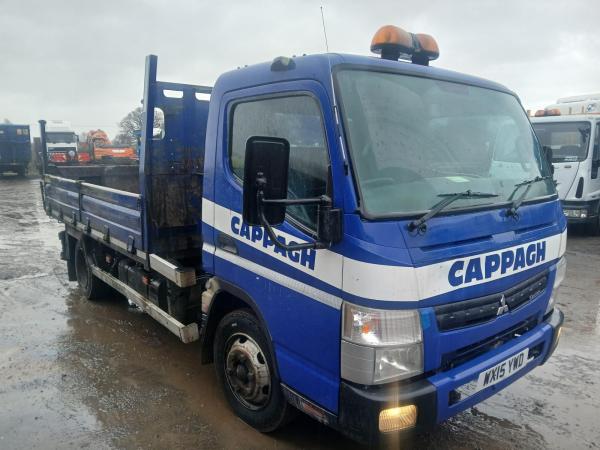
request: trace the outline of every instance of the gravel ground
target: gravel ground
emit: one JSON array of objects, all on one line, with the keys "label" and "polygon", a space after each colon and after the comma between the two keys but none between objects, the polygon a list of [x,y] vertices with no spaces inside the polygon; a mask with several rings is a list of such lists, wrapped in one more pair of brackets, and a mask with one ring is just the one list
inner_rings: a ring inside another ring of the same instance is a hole
[{"label": "gravel ground", "polygon": [[[129,308],[124,300],[118,298],[92,303],[80,297],[76,284],[67,282],[66,266],[59,258],[58,223],[45,215],[41,205],[38,180],[0,177],[0,449],[61,448],[187,449],[192,448],[352,448],[357,445],[303,415],[285,429],[265,436],[246,426],[230,412],[218,388],[212,366],[201,366],[197,344],[183,344],[146,315]],[[485,402],[415,439],[410,448],[482,448],[491,449],[600,448],[600,239],[570,231],[567,250],[568,274],[557,301],[567,316],[560,345],[549,362]]]}]

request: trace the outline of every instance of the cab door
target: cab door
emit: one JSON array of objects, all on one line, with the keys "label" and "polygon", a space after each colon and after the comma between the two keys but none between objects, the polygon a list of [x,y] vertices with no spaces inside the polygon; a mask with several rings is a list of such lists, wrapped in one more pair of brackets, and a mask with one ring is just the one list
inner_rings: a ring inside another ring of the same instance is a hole
[{"label": "cab door", "polygon": [[[248,294],[256,304],[271,337],[281,380],[288,386],[333,412],[337,411],[339,385],[340,293],[342,282],[342,256],[332,251],[309,249],[297,251],[286,251],[274,245],[261,227],[250,227],[242,221],[242,187],[246,141],[254,135],[288,139],[290,146],[290,159],[288,177],[288,198],[302,198],[329,195],[338,206],[342,200],[335,195],[332,180],[330,150],[335,143],[334,133],[329,132],[333,125],[327,94],[319,83],[312,81],[294,81],[238,91],[224,96],[222,115],[224,122],[217,157],[219,166],[215,175],[214,210],[214,264],[215,274]],[[316,238],[317,210],[315,206],[288,207],[285,222],[276,228],[276,234],[287,243],[311,242]]]}]

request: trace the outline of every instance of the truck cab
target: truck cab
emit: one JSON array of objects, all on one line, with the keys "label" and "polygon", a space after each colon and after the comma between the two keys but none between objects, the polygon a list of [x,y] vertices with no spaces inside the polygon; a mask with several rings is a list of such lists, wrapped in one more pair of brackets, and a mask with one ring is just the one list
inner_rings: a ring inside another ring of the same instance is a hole
[{"label": "truck cab", "polygon": [[25,174],[29,163],[31,159],[31,151],[30,130],[29,125],[7,124],[0,124],[0,175],[4,172],[15,172],[21,176]]},{"label": "truck cab", "polygon": [[594,233],[600,233],[600,179],[597,174],[600,167],[600,115],[593,110],[600,109],[600,98],[597,102],[587,101],[563,101],[537,112],[531,120],[537,136],[542,146],[550,152],[559,195],[568,223],[584,224]]},{"label": "truck cab", "polygon": [[[565,275],[566,222],[547,161],[517,96],[501,84],[429,66],[439,53],[433,37],[384,26],[375,36],[370,48],[382,57],[335,54],[282,57],[222,74],[212,88],[156,80],[157,57],[147,57],[139,173],[134,192],[56,176],[44,176],[44,205],[48,214],[66,223],[61,238],[69,275],[89,298],[98,297],[101,285],[116,289],[186,342],[201,340],[202,362],[214,362],[217,377],[231,409],[248,424],[266,433],[284,425],[293,407],[359,441],[369,443],[398,439],[403,433],[433,426],[489,397],[548,360],[558,342],[563,319],[554,294]],[[153,136],[154,108],[164,111],[164,134]]]},{"label": "truck cab", "polygon": [[[329,423],[335,423],[351,435],[373,438],[408,427],[437,423],[489,396],[546,360],[554,348],[562,316],[554,306],[552,290],[563,278],[566,225],[547,162],[515,93],[496,83],[416,63],[351,55],[329,54],[275,60],[222,75],[213,89],[209,115],[205,165],[215,170],[205,171],[203,201],[203,265],[225,285],[235,286],[255,301],[270,331],[280,375],[288,396]],[[264,136],[287,141],[289,149],[287,199],[328,197],[327,208],[291,201],[272,236],[267,220],[252,220],[244,194],[250,185],[277,180],[280,167],[273,155],[263,163],[257,180],[245,176],[250,141]],[[319,220],[330,208],[341,211],[341,237],[322,248],[298,248],[295,244],[318,242],[326,226]],[[506,361],[516,355],[528,363],[512,373]]]},{"label": "truck cab", "polygon": [[61,120],[51,120],[46,123],[45,139],[49,162],[55,165],[74,164],[78,162],[78,136],[73,130],[69,122]]}]

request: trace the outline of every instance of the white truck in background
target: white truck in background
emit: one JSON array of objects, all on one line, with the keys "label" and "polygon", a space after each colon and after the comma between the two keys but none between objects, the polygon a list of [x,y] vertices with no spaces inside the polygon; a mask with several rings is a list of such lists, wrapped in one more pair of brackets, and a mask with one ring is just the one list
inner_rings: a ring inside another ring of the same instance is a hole
[{"label": "white truck in background", "polygon": [[557,100],[556,104],[550,105],[543,110],[538,110],[531,119],[534,130],[542,146],[551,153],[558,193],[568,222],[585,224],[593,234],[600,234],[600,179],[599,175],[600,161],[600,93],[561,98]]},{"label": "white truck in background", "polygon": [[61,120],[49,120],[46,125],[46,141],[49,163],[58,164],[77,163],[78,159],[78,136],[72,128],[70,122]]}]

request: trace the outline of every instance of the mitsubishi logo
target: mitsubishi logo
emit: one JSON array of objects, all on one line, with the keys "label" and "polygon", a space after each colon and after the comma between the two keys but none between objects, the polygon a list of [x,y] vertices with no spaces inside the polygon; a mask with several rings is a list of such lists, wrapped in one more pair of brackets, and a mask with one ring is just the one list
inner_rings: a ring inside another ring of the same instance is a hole
[{"label": "mitsubishi logo", "polygon": [[499,316],[509,311],[509,308],[507,304],[506,303],[504,293],[501,297],[500,302],[500,306],[497,311],[497,316]]}]

